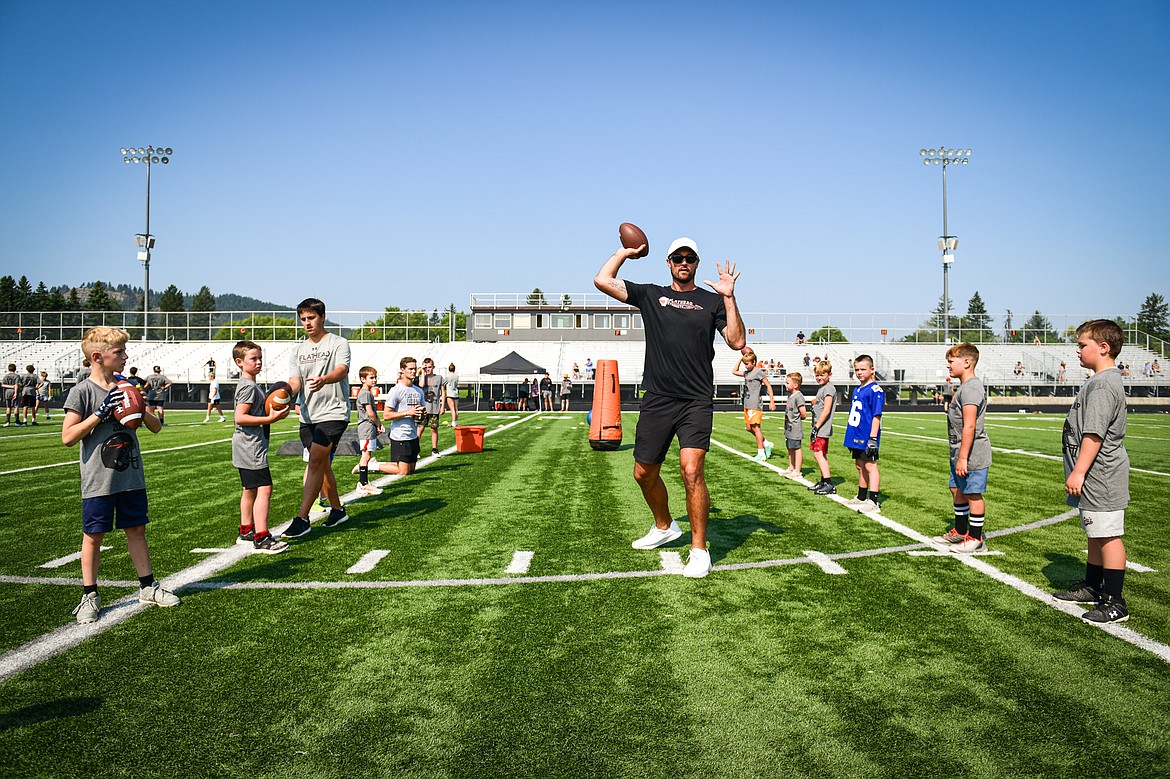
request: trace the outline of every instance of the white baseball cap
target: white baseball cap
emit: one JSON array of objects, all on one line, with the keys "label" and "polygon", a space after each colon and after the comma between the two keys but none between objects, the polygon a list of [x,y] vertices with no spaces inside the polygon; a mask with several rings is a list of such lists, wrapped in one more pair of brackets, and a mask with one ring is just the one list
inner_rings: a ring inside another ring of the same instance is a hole
[{"label": "white baseball cap", "polygon": [[674,254],[678,249],[685,248],[690,248],[698,258],[699,254],[697,246],[694,240],[686,237],[680,237],[672,242],[669,247],[667,254],[668,257]]}]

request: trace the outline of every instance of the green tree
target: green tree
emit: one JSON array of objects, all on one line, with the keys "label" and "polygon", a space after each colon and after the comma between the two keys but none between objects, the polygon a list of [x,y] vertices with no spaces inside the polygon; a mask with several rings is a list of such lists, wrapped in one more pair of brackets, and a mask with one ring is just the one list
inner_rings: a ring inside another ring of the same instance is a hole
[{"label": "green tree", "polygon": [[49,295],[46,310],[51,311],[63,311],[67,309],[67,302],[60,290],[54,289]]},{"label": "green tree", "polygon": [[437,326],[441,323],[441,318],[436,308],[432,313],[430,317],[429,322],[432,326]]},{"label": "green tree", "polygon": [[834,326],[826,325],[812,332],[808,340],[813,343],[847,343],[848,341],[841,330]]},{"label": "green tree", "polygon": [[16,285],[16,310],[30,310],[30,305],[33,292],[32,286],[26,276],[22,275]]},{"label": "green tree", "polygon": [[90,285],[85,307],[91,311],[109,311],[114,310],[118,307],[110,296],[104,283],[100,281],[95,281]]},{"label": "green tree", "polygon": [[561,296],[560,302],[560,306],[565,309],[566,309],[572,305],[572,301],[570,296],[566,293]]},{"label": "green tree", "polygon": [[1037,338],[1044,343],[1059,343],[1062,339],[1055,331],[1051,322],[1038,309],[1029,318],[1020,330],[1015,330],[1011,340],[1018,343],[1031,343]]},{"label": "green tree", "polygon": [[978,291],[975,291],[968,303],[967,314],[961,319],[961,328],[964,332],[963,340],[971,341],[976,343],[997,340],[992,329],[992,320]]},{"label": "green tree", "polygon": [[159,301],[158,310],[164,312],[181,312],[185,310],[183,294],[173,283],[164,290]]},{"label": "green tree", "polygon": [[1170,315],[1170,308],[1161,294],[1151,293],[1144,301],[1140,309],[1135,322],[1138,329],[1147,334],[1163,340],[1170,340],[1170,323],[1168,319]]},{"label": "green tree", "polygon": [[395,341],[428,341],[437,336],[446,337],[446,332],[439,333],[440,327],[431,325],[429,315],[424,311],[404,311],[397,307],[387,307],[383,315],[377,319],[365,322],[349,334],[350,340]]},{"label": "green tree", "polygon": [[30,301],[30,310],[39,311],[44,311],[49,310],[50,293],[42,280],[32,294]]},{"label": "green tree", "polygon": [[526,303],[528,305],[544,306],[548,304],[543,292],[538,288],[534,288],[534,290],[528,295]]},{"label": "green tree", "polygon": [[199,329],[191,334],[196,338],[203,337],[201,332],[211,327],[211,312],[215,311],[216,305],[215,299],[208,286],[204,285],[199,290],[191,301],[190,310],[194,312],[190,318],[190,326]]},{"label": "green tree", "polygon": [[259,340],[297,340],[302,332],[297,320],[292,317],[252,316],[234,321],[218,329],[212,337],[213,340],[237,341],[242,339]]}]

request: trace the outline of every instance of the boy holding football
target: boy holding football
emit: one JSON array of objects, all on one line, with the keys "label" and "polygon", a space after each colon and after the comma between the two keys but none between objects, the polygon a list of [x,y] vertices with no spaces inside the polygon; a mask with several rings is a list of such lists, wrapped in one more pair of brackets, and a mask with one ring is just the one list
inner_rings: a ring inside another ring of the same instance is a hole
[{"label": "boy holding football", "polygon": [[309,515],[314,502],[324,488],[330,506],[329,516],[322,525],[329,529],[349,520],[338,493],[331,457],[348,425],[350,416],[348,375],[351,356],[349,341],[325,329],[325,305],[320,299],[308,298],[297,305],[297,315],[307,339],[299,344],[290,357],[290,376],[288,382],[300,408],[300,440],[308,455],[302,499],[298,512],[282,535],[285,539],[303,536],[311,530]]},{"label": "boy holding football", "polygon": [[417,373],[417,361],[412,357],[403,357],[400,361],[400,373],[398,382],[388,391],[385,403],[384,419],[391,421],[389,436],[391,443],[391,460],[399,475],[408,475],[415,470],[420,451],[417,422],[422,419],[425,410],[423,392],[414,384]]},{"label": "boy holding football", "polygon": [[881,418],[884,405],[884,392],[876,382],[872,356],[861,354],[854,361],[854,372],[860,384],[853,392],[844,444],[850,451],[858,470],[859,488],[857,498],[845,502],[848,506],[865,512],[876,511],[879,507],[877,500],[880,483],[878,464],[881,429]]},{"label": "boy holding football", "polygon": [[266,408],[266,394],[258,385],[256,379],[263,366],[262,348],[251,341],[241,339],[233,348],[233,358],[241,373],[235,392],[234,430],[232,440],[232,464],[239,472],[242,488],[240,504],[241,518],[237,544],[251,546],[257,553],[274,554],[286,551],[289,547],[287,543],[274,537],[269,531],[268,522],[273,483],[268,463],[269,425],[287,417],[291,403],[269,414]]},{"label": "boy holding football", "polygon": [[[138,597],[141,603],[167,607],[179,605],[180,599],[154,579],[145,530],[148,519],[145,477],[136,431],[123,426],[115,417],[115,412],[123,405],[124,391],[116,386],[127,359],[126,348],[128,333],[116,328],[100,326],[92,328],[85,333],[80,347],[93,367],[90,376],[75,386],[65,402],[62,442],[68,447],[81,442],[80,462],[83,533],[81,556],[83,595],[73,613],[79,623],[90,623],[99,619],[101,602],[97,587],[102,542],[106,533],[119,528],[125,532],[129,554],[138,575],[140,587]],[[144,407],[141,422],[154,434],[162,428],[159,419]]]}]

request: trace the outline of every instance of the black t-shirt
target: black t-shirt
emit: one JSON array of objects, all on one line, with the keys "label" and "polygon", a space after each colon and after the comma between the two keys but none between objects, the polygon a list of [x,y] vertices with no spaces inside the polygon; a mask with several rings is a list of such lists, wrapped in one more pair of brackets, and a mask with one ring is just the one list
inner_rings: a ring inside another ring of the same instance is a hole
[{"label": "black t-shirt", "polygon": [[679,292],[668,287],[624,281],[627,292],[627,302],[640,309],[643,319],[647,343],[642,385],[646,390],[670,397],[690,399],[711,399],[713,392],[714,335],[726,327],[727,317],[723,299],[719,294],[698,288],[688,292]]}]

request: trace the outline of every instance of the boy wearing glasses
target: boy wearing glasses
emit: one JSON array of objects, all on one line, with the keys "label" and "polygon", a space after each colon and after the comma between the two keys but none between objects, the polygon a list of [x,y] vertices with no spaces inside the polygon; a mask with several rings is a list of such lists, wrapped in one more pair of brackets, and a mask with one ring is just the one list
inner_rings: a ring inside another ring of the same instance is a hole
[{"label": "boy wearing glasses", "polygon": [[705,453],[709,450],[713,415],[713,340],[717,330],[731,349],[745,348],[745,330],[733,293],[738,274],[729,259],[719,271],[718,283],[705,282],[713,291],[702,290],[694,283],[699,259],[696,242],[681,237],[671,244],[666,255],[672,283],[668,286],[631,283],[616,277],[624,262],[642,251],[643,247],[618,249],[603,265],[593,281],[597,288],[616,300],[638,307],[642,314],[647,339],[643,378],[644,394],[636,430],[634,476],[655,519],[648,533],[631,544],[635,549],[653,549],[680,538],[683,533],[670,512],[667,491],[659,472],[672,442],[677,436],[691,532],[691,553],[682,575],[690,578],[704,578],[712,568],[705,540],[711,502],[704,476]]}]

